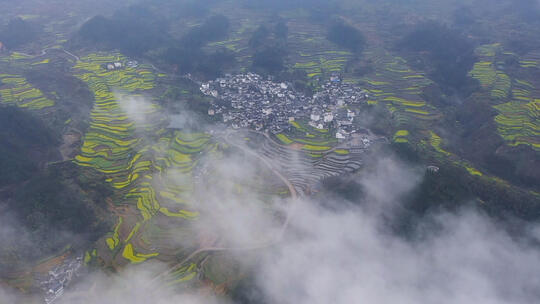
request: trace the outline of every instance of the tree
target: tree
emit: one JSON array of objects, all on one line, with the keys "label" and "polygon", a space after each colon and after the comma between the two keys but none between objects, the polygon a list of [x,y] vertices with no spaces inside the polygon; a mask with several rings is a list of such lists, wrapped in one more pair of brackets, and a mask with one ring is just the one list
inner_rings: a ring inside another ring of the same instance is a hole
[{"label": "tree", "polygon": [[274,33],[278,39],[287,39],[289,30],[287,24],[283,21],[281,21],[277,23],[274,28]]},{"label": "tree", "polygon": [[13,49],[23,45],[32,41],[37,38],[38,32],[36,28],[29,23],[25,21],[20,18],[15,18],[10,21],[7,25],[0,33],[0,41],[2,41],[8,49]]},{"label": "tree", "polygon": [[253,68],[267,74],[276,74],[284,69],[284,63],[286,54],[285,50],[276,46],[271,46],[260,50],[255,53],[253,57]]},{"label": "tree", "polygon": [[140,56],[150,50],[165,46],[170,40],[167,29],[168,24],[143,7],[133,6],[125,10],[117,11],[111,19],[101,16],[95,16],[84,24],[80,29],[76,38],[81,39],[83,43],[100,44],[114,49],[118,49],[129,55],[136,56]]},{"label": "tree", "polygon": [[428,62],[431,69],[430,77],[445,89],[451,88],[455,90],[463,89],[472,85],[472,81],[468,75],[476,60],[474,53],[474,47],[470,40],[456,31],[436,22],[431,21],[418,24],[415,28],[398,43],[398,48],[403,48],[407,50],[415,52],[417,55],[424,56]]},{"label": "tree", "polygon": [[357,53],[360,53],[365,49],[366,41],[362,33],[356,28],[340,21],[334,21],[330,27],[327,36],[328,40],[332,41],[338,45]]},{"label": "tree", "polygon": [[261,46],[265,44],[266,41],[270,35],[270,31],[263,25],[262,25],[257,28],[257,29],[252,35],[248,43],[250,47],[255,48],[261,47]]}]

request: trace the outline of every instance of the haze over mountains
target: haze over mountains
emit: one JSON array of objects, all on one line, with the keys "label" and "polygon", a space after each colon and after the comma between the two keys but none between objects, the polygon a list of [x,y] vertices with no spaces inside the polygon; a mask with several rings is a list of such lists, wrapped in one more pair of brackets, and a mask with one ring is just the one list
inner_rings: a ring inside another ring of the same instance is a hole
[{"label": "haze over mountains", "polygon": [[540,297],[540,117],[540,0],[371,1],[365,0],[158,0],[84,1],[0,0],[0,303],[389,303],[536,303]]}]

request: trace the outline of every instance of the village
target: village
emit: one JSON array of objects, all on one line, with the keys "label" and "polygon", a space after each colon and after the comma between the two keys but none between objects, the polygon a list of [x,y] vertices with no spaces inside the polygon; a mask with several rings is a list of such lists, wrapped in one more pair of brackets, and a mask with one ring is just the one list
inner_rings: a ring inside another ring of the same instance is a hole
[{"label": "village", "polygon": [[79,275],[83,265],[83,256],[78,256],[73,258],[68,259],[63,263],[52,270],[48,272],[48,274],[41,278],[37,278],[40,286],[44,293],[44,302],[47,304],[51,304],[57,301],[64,293],[65,288],[69,285],[74,278]]},{"label": "village", "polygon": [[340,140],[347,140],[358,131],[354,124],[354,120],[358,113],[350,107],[367,101],[369,96],[367,91],[357,88],[352,85],[343,83],[338,75],[333,75],[326,83],[321,86],[321,90],[310,97],[300,92],[296,91],[290,83],[277,83],[253,73],[230,75],[202,84],[200,89],[205,95],[214,97],[207,114],[211,116],[221,115],[223,122],[235,129],[242,128],[250,128],[259,131],[277,134],[289,130],[292,122],[297,120],[308,121],[310,126],[319,129],[327,129],[335,132],[335,137]]}]

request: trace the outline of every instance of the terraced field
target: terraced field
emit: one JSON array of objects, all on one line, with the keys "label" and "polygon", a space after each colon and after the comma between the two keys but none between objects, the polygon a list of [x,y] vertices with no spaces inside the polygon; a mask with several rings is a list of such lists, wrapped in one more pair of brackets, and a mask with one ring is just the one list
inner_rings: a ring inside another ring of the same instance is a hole
[{"label": "terraced field", "polygon": [[498,126],[498,130],[501,135],[511,146],[524,145],[528,145],[540,153],[540,99],[535,99],[528,102],[518,100],[514,100],[494,107],[501,113],[494,118]]},{"label": "terraced field", "polygon": [[[154,88],[154,81],[152,73],[146,70],[107,71],[101,66],[108,62],[123,60],[120,55],[107,56],[94,54],[83,58],[84,62],[79,62],[74,68],[81,72],[76,76],[86,82],[93,93],[95,98],[95,104],[91,114],[91,125],[85,137],[81,152],[76,158],[76,162],[82,166],[92,167],[110,176],[109,180],[115,188],[120,189],[124,188],[139,177],[141,172],[148,168],[148,161],[145,162],[140,153],[133,153],[140,140],[134,137],[134,122],[129,120],[127,115],[118,102],[119,95],[115,95],[114,90],[133,93]],[[143,115],[150,115],[153,113],[139,113]]]},{"label": "terraced field", "polygon": [[[41,90],[34,84],[28,81],[25,75],[30,75],[36,70],[43,71],[46,69],[62,69],[63,60],[56,60],[67,56],[60,45],[47,48],[37,55],[32,55],[16,52],[5,52],[0,55],[0,70],[3,70],[0,74],[0,104],[11,105],[35,111],[45,115],[53,113],[59,108],[57,102],[59,98],[57,93],[49,91],[45,92]],[[58,71],[53,72],[58,73]]]},{"label": "terraced field", "polygon": [[17,107],[27,108],[31,110],[40,110],[54,106],[55,102],[43,95],[43,92],[29,84],[26,78],[20,75],[8,74],[0,74],[0,102],[6,104],[19,106]]},{"label": "terraced field", "polygon": [[540,100],[540,81],[533,76],[540,65],[540,55],[536,53],[530,53],[520,60],[520,68],[510,76],[498,69],[504,67],[504,62],[499,58],[503,55],[517,56],[511,53],[505,53],[500,44],[493,44],[479,47],[476,52],[481,61],[476,63],[470,74],[480,82],[482,86],[489,94],[499,115],[495,117],[499,133],[509,146],[527,145],[540,152],[540,122],[539,118]]},{"label": "terraced field", "polygon": [[280,142],[284,145],[289,145],[297,149],[300,149],[309,153],[313,157],[320,157],[320,153],[327,151],[337,144],[337,140],[328,129],[317,129],[310,126],[306,123],[301,121],[290,122],[293,127],[290,132],[278,134],[275,137],[276,141]]},{"label": "terraced field", "polygon": [[[441,162],[450,162],[466,170],[470,174],[474,176],[485,176],[482,172],[475,168],[473,164],[448,151],[444,149],[443,144],[443,138],[433,131],[428,131],[427,139],[420,142],[420,146],[427,150],[431,150],[435,152],[434,155],[437,160]],[[502,182],[498,178],[491,176],[484,177],[493,181]]]},{"label": "terraced field", "polygon": [[[292,136],[290,136],[295,143],[285,144],[281,141],[262,139],[263,135],[251,132],[245,136],[255,142],[262,142],[262,144],[253,147],[258,153],[274,165],[278,171],[282,173],[294,186],[299,193],[309,193],[322,180],[333,176],[337,176],[356,171],[362,166],[364,155],[369,148],[360,144],[357,146],[345,148],[331,149],[335,144],[328,141],[324,141],[324,137],[312,138],[312,145],[306,150],[306,144],[301,144],[306,138],[300,138],[296,139]],[[311,146],[319,148],[312,150]]]},{"label": "terraced field", "polygon": [[540,68],[540,51],[534,51],[525,55],[520,61],[520,66],[524,68]]},{"label": "terraced field", "polygon": [[498,100],[504,100],[511,94],[511,81],[510,77],[497,67],[504,63],[502,63],[497,61],[497,55],[502,53],[501,44],[492,44],[490,45],[485,45],[481,46],[476,49],[476,54],[481,60],[475,64],[469,76],[471,76],[479,81],[484,90],[488,91],[493,99]]},{"label": "terraced field", "polygon": [[[94,250],[87,252],[85,261],[115,268],[129,263],[138,264],[153,258],[168,263],[178,263],[209,241],[194,232],[193,227],[200,217],[199,206],[195,193],[197,180],[211,169],[202,164],[202,157],[207,161],[215,157],[221,157],[224,147],[208,134],[162,129],[168,124],[159,108],[155,105],[127,110],[124,102],[131,97],[144,94],[159,86],[154,73],[145,67],[106,72],[101,65],[106,62],[126,60],[120,55],[93,54],[83,58],[75,67],[78,77],[88,84],[95,96],[95,105],[91,115],[91,125],[85,137],[81,153],[74,159],[77,164],[94,168],[107,176],[107,180],[119,192],[120,198],[110,203],[112,212],[118,215],[117,222],[106,237],[98,242]],[[166,284],[182,284],[197,278],[205,255],[189,257],[189,262],[163,278]],[[138,116],[145,116],[146,120],[136,121]]]},{"label": "terraced field", "polygon": [[441,116],[437,109],[427,103],[421,96],[422,90],[432,82],[422,74],[411,70],[403,59],[399,57],[395,57],[383,50],[369,50],[365,55],[372,59],[375,64],[376,70],[374,76],[368,76],[361,79],[362,85],[366,87],[370,93],[371,103],[381,102],[386,104],[388,108],[400,126],[406,126],[411,123],[428,125]]},{"label": "terraced field", "polygon": [[531,53],[524,56],[526,65],[523,60],[520,62],[522,68],[512,80],[511,101],[495,106],[495,109],[500,113],[495,118],[500,135],[505,139],[510,146],[525,145],[529,146],[535,150],[540,152],[540,80],[537,76],[540,68],[540,53]]},{"label": "terraced field", "polygon": [[409,135],[409,131],[407,130],[398,130],[394,135],[393,140],[394,142],[399,143],[406,143],[410,141],[408,139]]},{"label": "terraced field", "polygon": [[326,30],[319,26],[303,21],[290,21],[288,24],[291,34],[289,38],[289,46],[291,50],[290,60],[292,68],[305,71],[309,78],[329,78],[334,73],[343,73],[345,70],[345,65],[354,56],[351,52],[343,50],[326,39]]},{"label": "terraced field", "polygon": [[254,16],[252,11],[243,8],[239,8],[233,1],[222,1],[221,3],[217,4],[215,10],[216,14],[223,14],[227,16],[234,16],[234,18],[230,18],[231,25],[228,37],[225,40],[212,42],[207,45],[205,48],[212,51],[224,48],[236,53],[236,58],[242,68],[242,72],[247,71],[247,67],[251,66],[252,60],[251,55],[251,51],[249,47],[249,41],[254,31],[262,24],[262,20],[266,20],[267,16],[263,16],[259,19]]},{"label": "terraced field", "polygon": [[[145,177],[144,173],[151,173],[151,162],[142,152],[140,139],[136,138],[134,122],[130,120],[118,101],[118,96],[112,91],[121,89],[133,93],[138,90],[151,89],[154,85],[152,79],[145,79],[132,72],[129,76],[123,71],[107,71],[101,66],[106,63],[123,60],[120,55],[113,55],[91,54],[75,65],[77,77],[86,82],[94,94],[95,104],[91,114],[91,126],[85,135],[80,155],[75,158],[75,162],[81,166],[91,167],[107,175],[107,180],[116,189],[129,189],[132,184],[136,184]],[[130,243],[123,243],[132,236],[122,240],[119,231],[127,221],[120,217],[111,237],[106,239],[106,244],[111,251],[119,247],[124,247],[124,256],[131,261],[138,262],[145,260],[145,256],[138,257]],[[147,209],[140,205],[142,219],[146,219]]]},{"label": "terraced field", "polygon": [[[153,104],[149,107],[140,106],[127,112],[120,100],[127,100],[152,89],[156,86],[156,76],[148,67],[130,68],[108,72],[102,65],[108,62],[121,61],[126,59],[120,55],[92,54],[83,58],[75,67],[78,77],[87,83],[95,96],[95,105],[92,111],[90,128],[85,136],[81,152],[75,159],[77,165],[91,167],[105,174],[109,183],[125,198],[112,207],[119,214],[118,221],[113,230],[103,241],[104,246],[99,246],[94,254],[89,253],[88,263],[94,258],[106,260],[112,266],[121,265],[127,262],[140,263],[150,258],[157,258],[160,254],[160,249],[141,239],[148,223],[156,217],[165,217],[181,221],[196,219],[198,214],[184,198],[188,196],[191,180],[190,175],[202,151],[212,147],[209,135],[166,131],[162,128],[166,123],[157,106]],[[186,181],[185,185],[179,186],[178,180],[168,185],[166,175],[171,171],[183,175]],[[133,117],[142,116],[148,118],[143,121],[134,121]],[[147,138],[155,138],[155,142]]]}]

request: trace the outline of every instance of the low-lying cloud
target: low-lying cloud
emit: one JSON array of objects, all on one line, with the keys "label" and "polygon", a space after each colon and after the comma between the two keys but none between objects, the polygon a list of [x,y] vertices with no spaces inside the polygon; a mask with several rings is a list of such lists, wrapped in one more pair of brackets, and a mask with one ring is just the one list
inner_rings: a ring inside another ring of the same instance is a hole
[{"label": "low-lying cloud", "polygon": [[[437,232],[423,231],[427,238],[421,241],[410,242],[381,230],[380,217],[375,217],[356,207],[338,211],[329,211],[303,201],[291,223],[292,236],[274,251],[265,256],[264,260],[257,272],[258,283],[271,303],[492,303],[534,303],[540,295],[540,279],[537,274],[540,269],[540,251],[513,239],[488,218],[469,210],[464,210],[458,214],[440,214],[433,219],[438,225]],[[430,225],[423,228],[429,230],[434,226]]]},{"label": "low-lying cloud", "polygon": [[121,109],[125,112],[128,118],[134,122],[137,127],[142,128],[147,126],[153,122],[149,119],[151,113],[155,112],[156,107],[143,96],[135,95],[127,95],[116,91],[115,96]]},{"label": "low-lying cloud", "polygon": [[154,273],[164,269],[162,265],[151,263],[147,263],[143,265],[135,267],[129,267],[119,274],[114,276],[106,275],[102,273],[94,274],[79,284],[71,291],[64,296],[58,303],[61,304],[146,304],[150,303],[159,304],[175,304],[179,303],[194,304],[226,304],[226,301],[220,301],[215,297],[208,293],[187,290],[180,292],[164,284],[157,286],[151,283]]},{"label": "low-lying cloud", "polygon": [[[456,213],[439,213],[426,220],[416,231],[421,237],[414,241],[395,235],[387,222],[396,208],[400,208],[401,198],[414,189],[421,181],[423,173],[392,158],[386,157],[374,161],[373,170],[367,171],[357,179],[364,189],[363,203],[354,206],[338,200],[324,204],[327,208],[308,198],[293,202],[295,206],[286,236],[278,245],[265,251],[261,260],[254,272],[256,282],[265,299],[255,299],[254,303],[384,303],[531,303],[540,297],[540,278],[536,275],[540,270],[540,251],[522,239],[517,239],[509,234],[493,220],[472,209],[462,209]],[[538,237],[538,226],[530,226],[530,238]],[[233,215],[224,220],[236,221]]]}]

